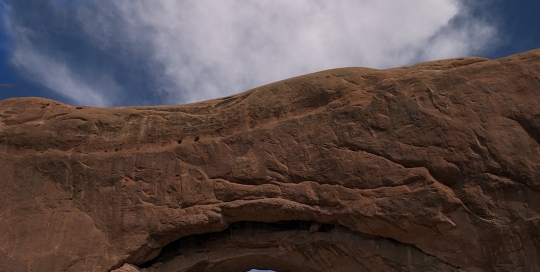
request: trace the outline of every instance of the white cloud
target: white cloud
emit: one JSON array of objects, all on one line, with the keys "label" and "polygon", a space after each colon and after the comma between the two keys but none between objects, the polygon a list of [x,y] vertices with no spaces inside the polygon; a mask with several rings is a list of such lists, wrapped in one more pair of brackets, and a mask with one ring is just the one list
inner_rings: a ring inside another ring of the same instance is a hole
[{"label": "white cloud", "polygon": [[[159,86],[155,86],[162,103],[184,103],[214,98],[239,92],[274,81],[319,70],[348,66],[383,68],[408,64],[419,61],[468,55],[481,51],[495,35],[495,29],[487,23],[469,16],[458,0],[415,0],[405,1],[383,0],[336,0],[332,1],[312,0],[254,0],[250,1],[232,0],[203,0],[193,1],[159,0],[150,1],[132,0],[96,5],[97,9],[80,8],[75,14],[83,25],[86,32],[95,45],[103,49],[117,47],[147,55],[164,67],[163,72],[157,73],[150,66],[148,76],[153,77]],[[87,101],[81,93],[72,91],[66,86],[82,84],[90,89],[84,90],[94,95],[93,102],[104,101],[103,94],[92,90],[95,86],[88,85],[84,78],[71,77],[68,66],[63,74],[47,74],[41,71],[45,65],[27,66],[29,72],[40,75],[39,79],[50,87],[79,101]],[[459,17],[464,22],[455,26],[451,24],[451,20]],[[119,90],[114,81],[109,80],[110,88]],[[54,60],[33,58],[37,61],[54,62]]]}]

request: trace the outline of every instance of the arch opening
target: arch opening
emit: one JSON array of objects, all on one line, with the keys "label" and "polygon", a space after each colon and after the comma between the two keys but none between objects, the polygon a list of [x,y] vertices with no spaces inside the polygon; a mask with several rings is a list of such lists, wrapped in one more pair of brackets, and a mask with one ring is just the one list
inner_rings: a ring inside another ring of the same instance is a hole
[{"label": "arch opening", "polygon": [[188,271],[193,272],[244,272],[256,270],[282,272],[352,271],[403,270],[407,271],[426,270],[426,267],[436,268],[435,271],[451,271],[455,268],[423,252],[416,247],[387,238],[363,234],[340,226],[307,221],[292,220],[269,223],[246,221],[232,223],[225,231],[186,236],[163,247],[159,255],[152,260],[140,265],[141,271],[150,272]]}]

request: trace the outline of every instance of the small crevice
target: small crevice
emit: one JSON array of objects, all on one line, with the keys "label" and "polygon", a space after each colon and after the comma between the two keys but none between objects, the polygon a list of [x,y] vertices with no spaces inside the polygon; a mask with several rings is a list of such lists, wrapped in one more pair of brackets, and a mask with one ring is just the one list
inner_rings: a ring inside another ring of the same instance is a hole
[{"label": "small crevice", "polygon": [[538,121],[536,120],[533,121],[526,118],[522,116],[515,116],[511,117],[507,117],[507,118],[516,122],[520,125],[530,138],[534,140],[536,143],[540,145],[540,116],[535,116]]},{"label": "small crevice", "polygon": [[372,150],[369,150],[349,142],[345,142],[342,147],[337,148],[344,148],[353,151],[357,152],[359,151],[367,153],[384,159],[401,166],[405,168],[423,168],[427,170],[432,178],[439,183],[448,187],[454,186],[455,182],[447,180],[442,174],[435,172],[433,168],[428,165],[425,165],[419,162],[408,160],[397,160],[384,155]]}]

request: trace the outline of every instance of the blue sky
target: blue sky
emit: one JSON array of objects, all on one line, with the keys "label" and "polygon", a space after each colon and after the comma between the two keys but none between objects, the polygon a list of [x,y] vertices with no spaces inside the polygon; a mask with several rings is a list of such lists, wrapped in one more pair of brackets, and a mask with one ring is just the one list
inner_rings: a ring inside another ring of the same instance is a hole
[{"label": "blue sky", "polygon": [[281,79],[326,69],[349,66],[386,68],[430,60],[464,56],[480,56],[494,59],[540,47],[540,0],[337,0],[333,1],[311,0],[196,0],[188,1],[166,0],[0,0],[0,98],[35,96],[49,98],[76,105],[110,106],[180,104],[226,96]]},{"label": "blue sky", "polygon": [[49,98],[76,105],[111,106],[177,104],[193,102],[235,94],[257,86],[294,76],[326,69],[349,66],[386,68],[430,60],[464,56],[478,56],[498,58],[540,47],[540,0],[513,1],[509,0],[339,0],[333,1],[311,0],[252,0],[200,0],[196,1],[152,0],[0,0],[0,98],[35,96]]}]

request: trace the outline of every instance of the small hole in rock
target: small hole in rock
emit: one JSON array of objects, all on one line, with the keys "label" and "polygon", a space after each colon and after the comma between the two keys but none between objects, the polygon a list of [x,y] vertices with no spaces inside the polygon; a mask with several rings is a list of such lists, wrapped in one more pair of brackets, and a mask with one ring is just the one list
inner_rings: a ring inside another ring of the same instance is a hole
[{"label": "small hole in rock", "polygon": [[199,136],[196,136],[194,139],[195,142],[198,142],[199,140]]},{"label": "small hole in rock", "polygon": [[182,142],[182,139],[180,139],[176,142],[179,144],[183,143]]}]

